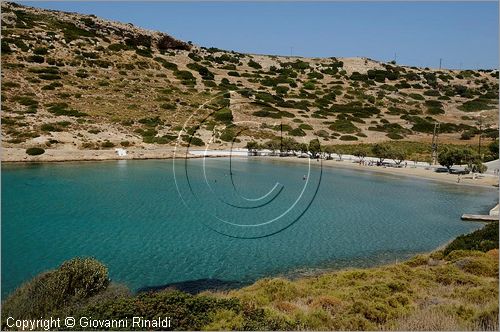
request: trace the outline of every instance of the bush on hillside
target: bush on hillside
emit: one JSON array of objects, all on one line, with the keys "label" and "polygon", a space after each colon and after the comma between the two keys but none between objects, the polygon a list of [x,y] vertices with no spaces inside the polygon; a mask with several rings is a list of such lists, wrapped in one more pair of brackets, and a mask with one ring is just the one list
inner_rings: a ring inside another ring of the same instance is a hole
[{"label": "bush on hillside", "polygon": [[184,42],[178,40],[168,35],[163,35],[159,40],[157,44],[158,49],[162,51],[173,49],[176,50],[190,50],[191,46],[188,44]]},{"label": "bush on hillside", "polygon": [[444,254],[447,255],[455,250],[477,250],[485,252],[490,250],[499,248],[499,222],[493,222],[488,224],[484,227],[469,234],[462,235],[458,237],[449,244],[444,250]]},{"label": "bush on hillside", "polygon": [[40,155],[46,152],[45,151],[43,148],[33,147],[31,148],[26,149],[26,154],[33,156],[38,155]]},{"label": "bush on hillside", "polygon": [[232,122],[233,120],[233,116],[231,110],[228,108],[223,108],[215,112],[214,113],[214,118],[218,121],[228,124]]},{"label": "bush on hillside", "polygon": [[92,258],[76,258],[65,262],[57,269],[43,273],[22,285],[11,294],[4,302],[2,308],[3,317],[11,316],[17,319],[34,318],[49,316],[57,311],[70,306],[89,297],[98,293],[106,288],[109,282],[107,269],[103,264]]},{"label": "bush on hillside", "polygon": [[248,67],[249,66],[255,69],[260,69],[263,67],[260,64],[251,59],[250,59],[248,63]]}]

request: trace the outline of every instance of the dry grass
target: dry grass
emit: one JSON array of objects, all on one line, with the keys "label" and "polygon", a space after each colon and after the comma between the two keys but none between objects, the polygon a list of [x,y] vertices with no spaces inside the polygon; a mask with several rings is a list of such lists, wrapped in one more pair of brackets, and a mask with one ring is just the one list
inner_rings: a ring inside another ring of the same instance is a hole
[{"label": "dry grass", "polygon": [[216,296],[229,297],[236,297],[248,305],[262,307],[287,321],[292,326],[297,329],[318,330],[358,330],[362,329],[405,330],[494,330],[498,323],[498,250],[485,253],[472,251],[453,252],[445,258],[439,253],[418,256],[408,262],[370,269],[341,271],[292,281],[278,278],[261,280],[248,287]]}]

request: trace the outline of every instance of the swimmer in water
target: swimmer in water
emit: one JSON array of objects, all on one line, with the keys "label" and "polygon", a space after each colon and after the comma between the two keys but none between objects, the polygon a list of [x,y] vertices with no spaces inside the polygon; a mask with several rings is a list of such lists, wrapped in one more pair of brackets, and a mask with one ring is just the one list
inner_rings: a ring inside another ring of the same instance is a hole
[{"label": "swimmer in water", "polygon": [[307,178],[307,176],[305,174],[303,177],[303,180],[306,180]]}]

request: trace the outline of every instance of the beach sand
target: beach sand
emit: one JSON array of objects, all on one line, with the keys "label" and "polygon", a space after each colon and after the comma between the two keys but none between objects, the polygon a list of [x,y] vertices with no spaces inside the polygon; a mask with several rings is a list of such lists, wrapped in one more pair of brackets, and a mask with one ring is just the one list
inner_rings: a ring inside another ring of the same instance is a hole
[{"label": "beach sand", "polygon": [[[323,167],[337,167],[369,172],[374,172],[400,176],[407,176],[442,182],[459,185],[468,185],[486,187],[498,187],[499,181],[498,176],[477,174],[479,175],[474,180],[472,174],[465,175],[461,175],[459,184],[457,181],[458,175],[446,173],[438,173],[431,169],[427,169],[420,167],[413,167],[409,163],[407,167],[400,168],[377,166],[367,166],[361,165],[353,160],[345,160],[341,161],[335,160],[320,160],[319,162],[315,159],[311,159],[311,164],[318,164],[321,162]],[[307,164],[310,159],[291,157],[253,157],[256,158],[263,158],[282,161],[286,162],[301,163]]]}]

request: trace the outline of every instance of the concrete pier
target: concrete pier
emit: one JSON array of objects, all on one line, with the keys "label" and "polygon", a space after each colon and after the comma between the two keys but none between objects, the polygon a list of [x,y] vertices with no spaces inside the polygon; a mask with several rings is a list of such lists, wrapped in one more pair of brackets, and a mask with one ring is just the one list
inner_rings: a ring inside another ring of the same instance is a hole
[{"label": "concrete pier", "polygon": [[481,215],[467,214],[463,214],[461,218],[463,220],[472,221],[489,222],[493,221],[497,221],[499,220],[499,216],[497,215]]}]

